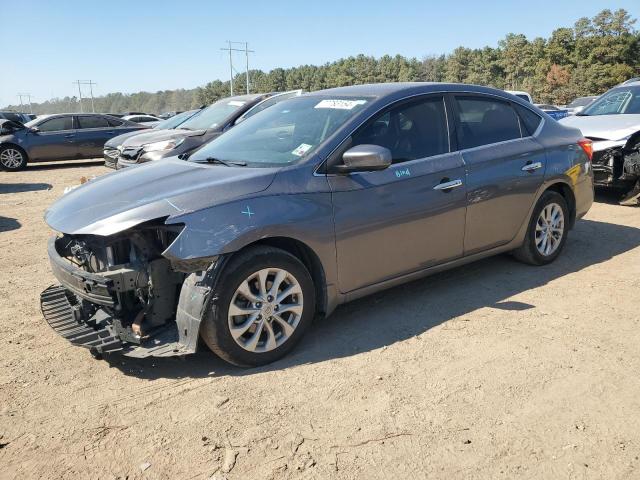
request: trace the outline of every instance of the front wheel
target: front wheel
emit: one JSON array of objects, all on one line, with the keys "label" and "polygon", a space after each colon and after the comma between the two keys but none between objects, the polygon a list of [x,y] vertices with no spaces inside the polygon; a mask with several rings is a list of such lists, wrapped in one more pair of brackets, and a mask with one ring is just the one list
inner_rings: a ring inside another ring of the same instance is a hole
[{"label": "front wheel", "polygon": [[569,214],[567,204],[563,196],[553,191],[547,191],[541,197],[536,205],[522,246],[514,251],[515,258],[532,265],[544,265],[552,262],[557,258],[565,244],[568,231]]},{"label": "front wheel", "polygon": [[27,163],[27,156],[22,149],[9,145],[0,148],[0,168],[7,171],[17,171],[23,169]]},{"label": "front wheel", "polygon": [[273,362],[288,353],[302,337],[311,322],[315,312],[315,291],[312,279],[304,264],[294,256],[282,250],[269,247],[255,247],[239,254],[225,267],[215,289],[214,300],[207,311],[201,328],[201,336],[209,348],[224,360],[239,366],[258,366]]}]

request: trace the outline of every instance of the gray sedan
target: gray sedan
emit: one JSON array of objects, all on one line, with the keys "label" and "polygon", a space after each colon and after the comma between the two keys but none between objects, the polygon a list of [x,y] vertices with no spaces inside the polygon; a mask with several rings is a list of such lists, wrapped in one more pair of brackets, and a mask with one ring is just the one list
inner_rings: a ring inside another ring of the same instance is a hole
[{"label": "gray sedan", "polygon": [[575,129],[563,126],[529,103],[500,90],[457,84],[397,83],[348,87],[316,92],[281,102],[251,117],[193,153],[187,161],[174,158],[98,178],[65,195],[47,210],[45,220],[59,234],[50,240],[48,250],[53,271],[59,283],[41,293],[42,311],[52,327],[73,343],[90,349],[95,354],[116,351],[135,357],[182,355],[197,351],[200,339],[221,358],[238,365],[260,365],[279,359],[299,341],[314,317],[328,316],[339,304],[433,273],[502,252],[513,252],[516,258],[531,265],[545,265],[557,259],[575,222],[587,212],[593,201],[592,144]]}]

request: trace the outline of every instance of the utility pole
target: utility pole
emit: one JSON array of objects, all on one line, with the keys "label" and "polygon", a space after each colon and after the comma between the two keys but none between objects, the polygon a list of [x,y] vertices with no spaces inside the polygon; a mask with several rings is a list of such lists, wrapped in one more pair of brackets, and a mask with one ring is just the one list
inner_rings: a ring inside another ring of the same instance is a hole
[{"label": "utility pole", "polygon": [[91,81],[93,80],[78,80],[74,82],[73,83],[77,84],[78,88],[80,103],[80,110],[82,114],[83,112],[82,97],[81,89],[81,85],[89,85],[90,89],[91,103],[92,112],[95,113],[94,102],[94,98],[92,89],[93,85],[97,85],[97,83],[93,82]]},{"label": "utility pole", "polygon": [[83,113],[82,99],[81,86],[81,82],[82,81],[78,80],[75,82],[72,83],[76,83],[78,87],[79,96],[80,108],[80,113]]},{"label": "utility pole", "polygon": [[21,110],[25,109],[24,108],[22,97],[26,97],[28,100],[29,105],[30,109],[30,113],[33,113],[32,106],[31,98],[31,94],[29,93],[18,93],[18,96],[20,100]]},{"label": "utility pole", "polygon": [[92,109],[92,113],[95,113],[94,102],[94,98],[92,88],[93,85],[98,85],[90,80],[84,83],[87,84],[90,86],[91,103]]},{"label": "utility pole", "polygon": [[250,90],[249,79],[249,57],[248,42],[245,42],[245,47],[246,67],[246,92],[248,95]]},{"label": "utility pole", "polygon": [[[227,41],[229,47],[220,49],[224,51],[228,51],[229,55],[230,75],[230,95],[233,96],[233,74],[234,70],[233,67],[232,52],[244,52],[246,59],[246,93],[249,93],[250,88],[249,75],[249,53],[256,53],[252,50],[248,50],[248,42],[237,42]],[[231,44],[244,44],[244,49],[233,48]]]}]

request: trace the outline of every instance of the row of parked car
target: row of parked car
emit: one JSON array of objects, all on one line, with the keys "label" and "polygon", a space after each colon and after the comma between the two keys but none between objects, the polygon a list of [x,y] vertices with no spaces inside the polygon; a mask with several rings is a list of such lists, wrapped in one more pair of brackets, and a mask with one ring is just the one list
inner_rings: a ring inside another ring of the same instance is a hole
[{"label": "row of parked car", "polygon": [[575,222],[585,215],[593,202],[594,184],[633,186],[640,176],[640,81],[613,88],[575,115],[556,121],[529,101],[492,88],[455,84],[400,83],[352,86],[303,94],[299,92],[231,97],[187,115],[173,127],[132,132],[105,145],[108,161],[117,167],[145,163],[100,177],[68,192],[45,212],[45,220],[56,233],[47,247],[53,271],[60,284],[46,289],[41,296],[42,311],[50,325],[69,340],[98,354],[115,351],[136,357],[186,355],[205,345],[225,360],[238,365],[260,365],[279,359],[298,343],[314,318],[328,316],[338,305],[394,285],[501,252],[512,252],[517,259],[533,265],[545,265],[557,259]]}]

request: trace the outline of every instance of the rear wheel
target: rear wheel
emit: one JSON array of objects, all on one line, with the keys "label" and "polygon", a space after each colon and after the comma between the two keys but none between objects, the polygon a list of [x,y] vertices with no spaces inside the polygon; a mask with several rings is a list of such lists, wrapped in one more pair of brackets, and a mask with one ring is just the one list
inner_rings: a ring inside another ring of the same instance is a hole
[{"label": "rear wheel", "polygon": [[7,171],[17,171],[23,169],[27,163],[27,157],[25,152],[20,148],[10,145],[0,147],[0,168]]},{"label": "rear wheel", "polygon": [[563,196],[553,191],[547,191],[541,197],[536,205],[522,246],[513,252],[516,258],[531,265],[544,265],[552,262],[557,258],[565,244],[568,231],[569,214],[567,204]]},{"label": "rear wheel", "polygon": [[275,361],[289,352],[302,337],[312,320],[315,310],[315,290],[310,274],[302,263],[294,256],[282,250],[269,247],[255,247],[241,253],[226,266],[215,290],[215,299],[206,313],[201,330],[201,337],[211,350],[226,361],[239,366],[259,366]]}]

